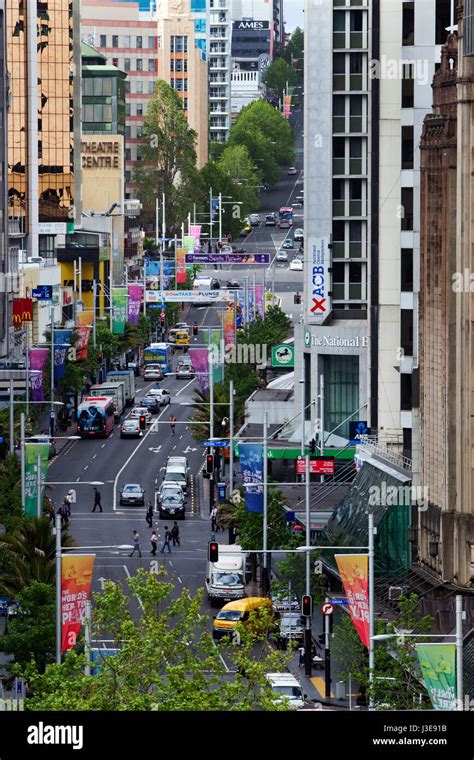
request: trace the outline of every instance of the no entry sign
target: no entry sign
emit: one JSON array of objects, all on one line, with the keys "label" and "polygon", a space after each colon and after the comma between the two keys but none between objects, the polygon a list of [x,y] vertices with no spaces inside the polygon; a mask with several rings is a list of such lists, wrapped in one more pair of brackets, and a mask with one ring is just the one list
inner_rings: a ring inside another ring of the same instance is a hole
[{"label": "no entry sign", "polygon": [[332,615],[334,611],[334,606],[330,603],[324,603],[321,608],[323,613],[323,615],[327,616]]}]

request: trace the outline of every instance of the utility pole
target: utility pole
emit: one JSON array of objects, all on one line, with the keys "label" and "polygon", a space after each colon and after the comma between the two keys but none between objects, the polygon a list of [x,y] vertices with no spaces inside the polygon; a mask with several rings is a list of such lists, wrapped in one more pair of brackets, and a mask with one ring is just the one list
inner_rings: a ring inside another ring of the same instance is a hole
[{"label": "utility pole", "polygon": [[93,294],[92,298],[93,302],[93,344],[95,348],[96,346],[96,298],[97,284],[95,278],[92,285],[93,289]]},{"label": "utility pole", "polygon": [[57,513],[55,516],[55,557],[56,579],[56,648],[56,663],[61,665],[61,634],[62,630],[61,609],[61,553],[62,549],[61,542],[61,516]]},{"label": "utility pole", "polygon": [[9,384],[9,453],[12,454],[14,453],[14,394],[13,381],[14,380],[10,379]]},{"label": "utility pole", "polygon": [[262,595],[266,594],[268,590],[268,561],[267,557],[268,539],[268,413],[264,411],[263,428],[263,550],[264,554],[263,563],[262,586]]},{"label": "utility pole", "polygon": [[37,484],[36,482],[37,490],[37,518],[41,518],[42,513],[41,504],[41,456],[39,453],[37,456]]},{"label": "utility pole", "polygon": [[51,309],[50,313],[51,317],[51,383],[50,392],[51,396],[50,403],[50,413],[49,417],[50,427],[50,434],[52,438],[54,435],[54,422],[55,418],[54,403],[54,381],[55,359],[55,322],[54,305],[51,305]]},{"label": "utility pole", "polygon": [[[320,376],[320,381],[319,385],[320,389],[320,423],[321,427],[320,438],[320,452],[321,456],[324,456],[324,440],[325,442],[324,427],[325,422],[324,419],[324,376],[322,373]],[[322,473],[320,482],[323,483],[324,481],[324,475]]]},{"label": "utility pole", "polygon": [[212,248],[213,226],[213,206],[212,199],[213,201],[212,191],[212,187],[210,187],[209,195],[210,197],[210,205],[209,209],[210,213],[210,236],[209,241],[210,239],[211,248]]},{"label": "utility pole", "polygon": [[26,409],[26,414],[29,415],[29,385],[30,381],[29,372],[30,357],[29,336],[29,327],[28,323],[25,323],[25,347],[26,363],[25,391]]},{"label": "utility pole", "polygon": [[229,443],[229,470],[230,468],[229,477],[229,496],[231,495],[234,489],[234,477],[233,473],[234,457],[234,402],[234,385],[232,379],[229,383],[229,434],[230,438]]},{"label": "utility pole", "polygon": [[[213,366],[213,355],[211,350],[211,326],[208,329],[208,362],[209,384],[210,416],[210,440],[213,441],[214,437],[214,389]],[[215,467],[213,466],[210,476],[209,503],[210,512],[214,505],[214,477]],[[215,452],[214,446],[210,446],[210,452],[213,457],[213,465]]]},{"label": "utility pole", "polygon": [[25,509],[26,493],[26,484],[25,479],[26,475],[25,458],[25,414],[22,412],[20,416],[20,453],[21,475],[21,494],[22,508]]},{"label": "utility pole", "polygon": [[222,239],[222,195],[223,194],[219,193],[219,241],[223,240]]},{"label": "utility pole", "polygon": [[372,690],[374,674],[374,650],[375,644],[373,639],[374,633],[374,620],[375,610],[374,605],[375,601],[374,586],[374,560],[375,556],[374,541],[374,515],[372,510],[369,506],[368,517],[368,567],[369,571],[368,586],[369,616],[369,686],[371,695],[369,699],[369,710],[373,710],[373,705]]},{"label": "utility pole", "polygon": [[[308,454],[305,458],[305,471],[306,476],[305,489],[305,502],[306,536],[305,541],[307,546],[310,547],[311,543],[310,508],[310,460]],[[305,655],[305,675],[311,678],[312,672],[312,618],[309,616],[305,616],[305,641],[304,645]],[[308,547],[305,558],[306,562],[305,568],[306,588],[305,595],[311,595],[311,553]]]},{"label": "utility pole", "polygon": [[455,641],[456,653],[456,682],[457,710],[462,712],[463,708],[463,613],[462,596],[457,594],[455,599],[456,621],[455,633],[456,637]]},{"label": "utility pole", "polygon": [[[331,672],[330,649],[330,615],[324,615],[324,623],[325,645],[325,699],[331,699]],[[325,601],[327,604],[330,600],[326,596]]]}]

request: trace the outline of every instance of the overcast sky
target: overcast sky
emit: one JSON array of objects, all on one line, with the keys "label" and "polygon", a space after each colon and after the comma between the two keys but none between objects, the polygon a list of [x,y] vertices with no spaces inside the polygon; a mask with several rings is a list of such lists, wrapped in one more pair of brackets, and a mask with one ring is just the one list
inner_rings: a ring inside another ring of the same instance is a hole
[{"label": "overcast sky", "polygon": [[303,4],[304,0],[283,0],[283,10],[285,22],[285,27],[287,32],[290,32],[299,25],[302,29],[304,16],[303,9]]}]

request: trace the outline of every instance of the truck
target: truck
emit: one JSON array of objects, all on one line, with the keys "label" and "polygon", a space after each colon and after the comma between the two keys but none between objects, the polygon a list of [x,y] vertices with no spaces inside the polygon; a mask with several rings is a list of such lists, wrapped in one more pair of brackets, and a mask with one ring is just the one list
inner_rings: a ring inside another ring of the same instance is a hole
[{"label": "truck", "polygon": [[114,418],[118,422],[125,408],[125,386],[123,382],[106,382],[101,384],[92,385],[88,395],[90,397],[112,397],[114,405]]},{"label": "truck", "polygon": [[206,587],[208,599],[212,607],[218,606],[219,604],[224,603],[242,598],[246,596],[245,585],[245,570],[246,556],[240,545],[227,545],[219,544],[219,561],[214,563],[207,560]]},{"label": "truck", "polygon": [[124,370],[108,371],[106,378],[106,382],[117,383],[124,382],[125,390],[125,400],[127,406],[133,406],[135,399],[135,377],[133,369]]}]

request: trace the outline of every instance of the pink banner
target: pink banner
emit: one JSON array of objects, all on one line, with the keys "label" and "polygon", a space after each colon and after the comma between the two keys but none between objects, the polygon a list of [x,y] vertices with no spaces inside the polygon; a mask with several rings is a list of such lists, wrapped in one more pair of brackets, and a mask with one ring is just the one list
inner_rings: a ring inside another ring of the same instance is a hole
[{"label": "pink banner", "polygon": [[176,284],[182,284],[186,283],[186,262],[185,257],[187,252],[187,248],[176,248]]},{"label": "pink banner", "polygon": [[195,374],[199,385],[203,393],[206,394],[209,388],[209,354],[207,348],[202,348],[198,349],[190,349],[188,351]]},{"label": "pink banner", "polygon": [[43,371],[46,364],[49,353],[49,349],[38,349],[31,349],[29,356],[29,369],[32,370],[30,377],[31,397],[33,401],[44,401],[43,376]]},{"label": "pink banner", "polygon": [[255,304],[257,315],[263,318],[264,316],[264,299],[263,284],[256,284],[255,289]]},{"label": "pink banner", "polygon": [[131,325],[138,325],[143,293],[143,286],[140,284],[128,284],[128,320]]},{"label": "pink banner", "polygon": [[197,254],[200,250],[200,240],[202,225],[189,225],[189,235],[193,236],[195,240],[195,244],[194,249]]}]

